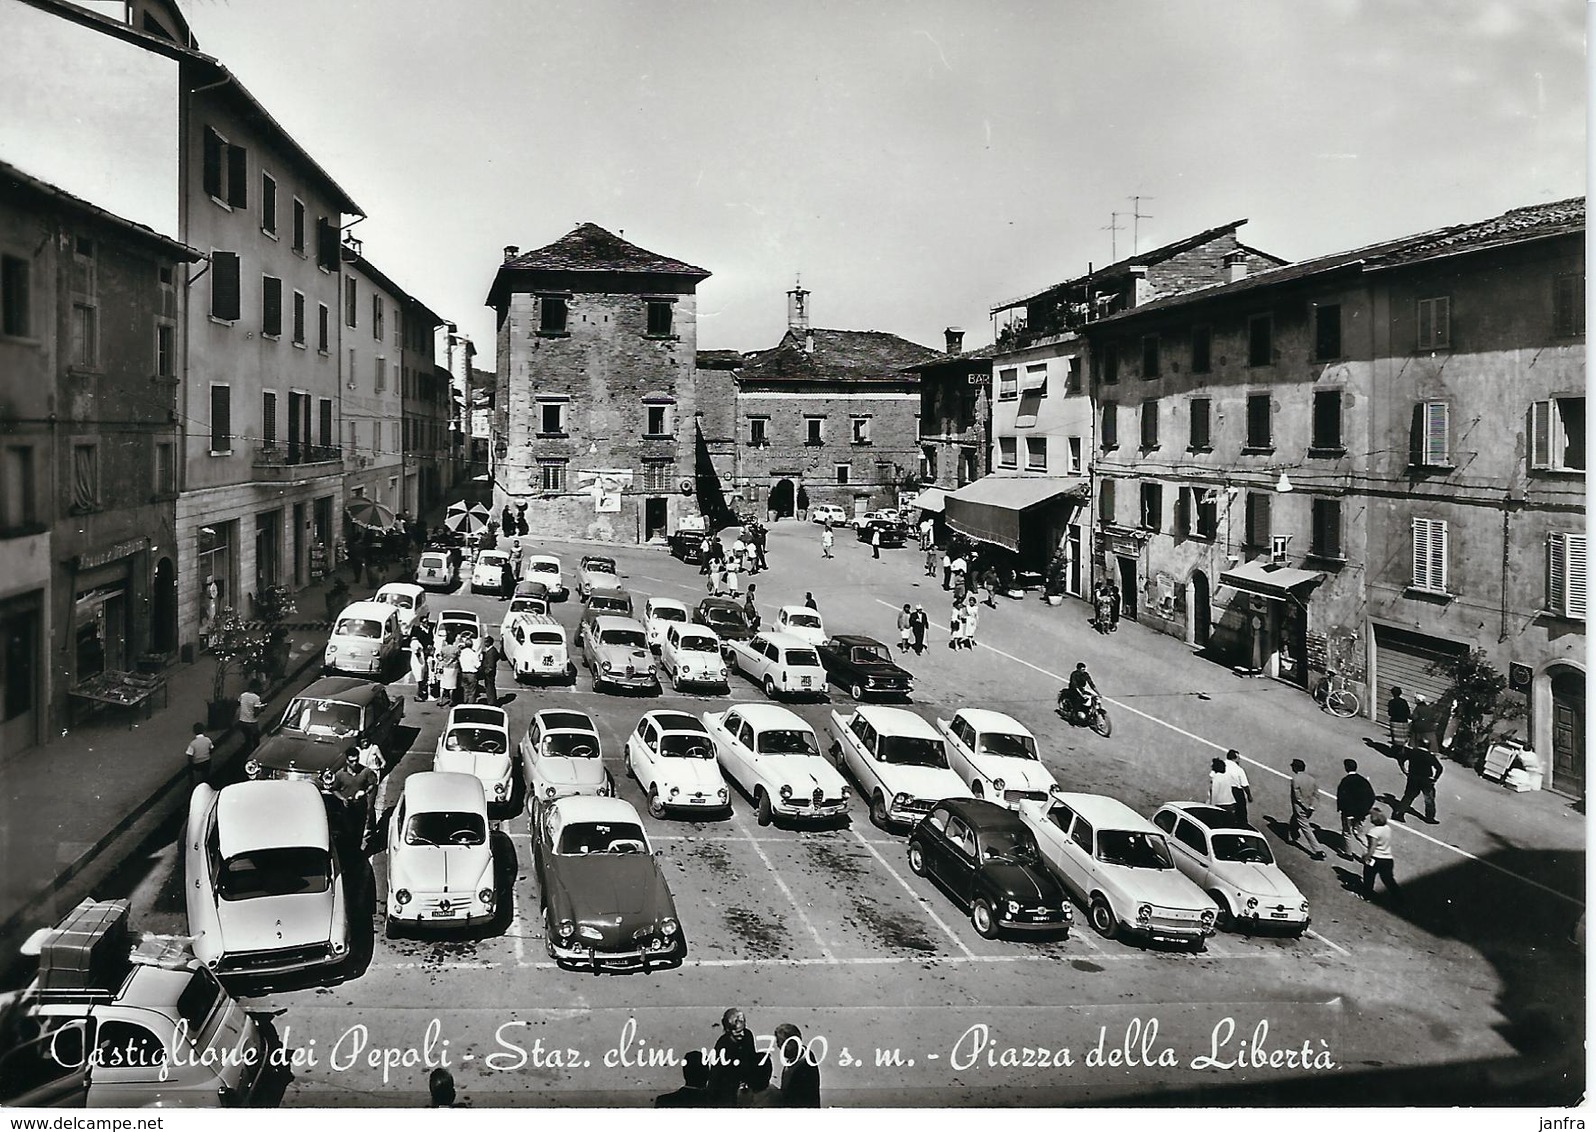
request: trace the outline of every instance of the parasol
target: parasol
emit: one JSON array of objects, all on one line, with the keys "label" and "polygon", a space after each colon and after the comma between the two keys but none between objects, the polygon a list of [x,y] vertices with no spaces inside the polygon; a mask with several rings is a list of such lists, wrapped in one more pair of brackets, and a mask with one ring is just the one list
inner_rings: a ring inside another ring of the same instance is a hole
[{"label": "parasol", "polygon": [[488,508],[482,503],[469,503],[462,500],[451,503],[446,512],[444,522],[447,528],[457,533],[468,535],[473,535],[485,528],[490,520]]},{"label": "parasol", "polygon": [[354,498],[346,507],[346,514],[352,522],[366,527],[383,530],[393,527],[396,523],[396,518],[393,512],[386,507],[372,500],[361,498]]}]

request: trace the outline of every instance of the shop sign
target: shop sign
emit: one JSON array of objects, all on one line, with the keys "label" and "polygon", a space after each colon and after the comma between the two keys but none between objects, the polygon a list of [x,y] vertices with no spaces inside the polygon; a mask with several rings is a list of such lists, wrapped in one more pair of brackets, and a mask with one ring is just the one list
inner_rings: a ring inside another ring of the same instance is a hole
[{"label": "shop sign", "polygon": [[123,541],[105,549],[77,555],[76,571],[82,572],[98,568],[117,560],[147,550],[149,546],[149,540],[147,536]]}]

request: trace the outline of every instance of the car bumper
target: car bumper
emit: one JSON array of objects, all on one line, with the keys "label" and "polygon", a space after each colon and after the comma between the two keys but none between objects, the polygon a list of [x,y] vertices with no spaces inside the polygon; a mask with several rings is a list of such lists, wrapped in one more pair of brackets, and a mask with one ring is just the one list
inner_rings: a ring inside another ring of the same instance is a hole
[{"label": "car bumper", "polygon": [[1051,910],[1045,913],[1022,912],[1015,916],[1011,916],[1005,911],[997,916],[997,921],[1002,930],[1018,933],[1034,932],[1039,933],[1057,932],[1069,929],[1073,922],[1073,917],[1061,910]]},{"label": "car bumper", "polygon": [[389,897],[387,904],[387,916],[390,921],[411,924],[432,924],[440,926],[459,926],[480,924],[492,920],[495,914],[495,906],[485,904],[473,894],[414,893],[412,899],[402,904]]},{"label": "car bumper", "polygon": [[1200,923],[1155,922],[1151,924],[1143,924],[1135,919],[1123,921],[1127,932],[1153,941],[1166,942],[1189,943],[1209,937],[1215,933],[1215,928],[1211,925],[1205,927]]},{"label": "car bumper", "polygon": [[607,673],[601,671],[595,674],[595,680],[610,686],[631,689],[659,689],[659,681],[657,675],[647,674],[628,675],[624,673],[613,672]]},{"label": "car bumper", "polygon": [[933,800],[912,800],[903,806],[889,805],[887,817],[890,821],[897,824],[911,827],[917,824],[930,813],[935,804]]},{"label": "car bumper", "polygon": [[341,951],[334,951],[333,944],[329,941],[285,949],[256,950],[224,953],[212,969],[218,976],[263,976],[289,973],[339,964],[348,954],[347,946]]},{"label": "car bumper", "polygon": [[551,941],[549,945],[551,956],[560,966],[597,972],[606,971],[643,970],[678,966],[683,962],[686,952],[686,940],[679,936],[659,949],[641,948],[626,950],[605,950],[594,946],[568,945]]},{"label": "car bumper", "polygon": [[730,686],[729,678],[721,677],[713,678],[680,674],[674,679],[677,685],[683,687],[708,687],[729,690]]},{"label": "car bumper", "polygon": [[337,658],[324,658],[324,671],[328,673],[342,673],[364,675],[373,675],[380,672],[386,660],[386,657],[379,656],[368,658],[353,658],[341,656]]},{"label": "car bumper", "polygon": [[669,811],[723,811],[731,808],[730,796],[723,798],[713,794],[688,793],[684,792],[673,796],[665,796],[663,806]]},{"label": "car bumper", "polygon": [[1243,911],[1233,917],[1237,924],[1252,927],[1265,927],[1275,925],[1292,928],[1305,928],[1311,924],[1311,915],[1296,908],[1281,909],[1277,906],[1271,907],[1261,903],[1254,909],[1246,909],[1243,901]]},{"label": "car bumper", "polygon": [[518,674],[534,678],[556,678],[565,676],[569,669],[569,659],[559,659],[551,664],[539,661],[523,664],[517,667]]},{"label": "car bumper", "polygon": [[838,817],[847,814],[849,807],[847,801],[827,801],[817,805],[811,801],[782,801],[778,800],[772,803],[772,811],[780,816],[800,819],[821,820]]},{"label": "car bumper", "polygon": [[821,695],[825,692],[826,682],[822,679],[811,678],[808,683],[797,681],[787,680],[780,683],[777,688],[784,694],[792,697]]}]

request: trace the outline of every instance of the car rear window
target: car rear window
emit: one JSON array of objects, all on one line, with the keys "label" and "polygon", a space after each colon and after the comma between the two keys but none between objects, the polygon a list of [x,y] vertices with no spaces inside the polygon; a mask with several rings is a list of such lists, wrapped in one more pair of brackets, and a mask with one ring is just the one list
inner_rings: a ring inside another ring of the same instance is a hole
[{"label": "car rear window", "polygon": [[514,613],[547,614],[547,603],[541,599],[531,598],[516,598],[511,601],[510,612]]},{"label": "car rear window", "polygon": [[376,600],[401,608],[408,609],[413,608],[414,602],[412,595],[406,593],[391,592],[377,596]]},{"label": "car rear window", "polygon": [[545,561],[535,561],[530,564],[531,571],[536,572],[555,574],[559,574],[560,568],[556,563]]},{"label": "car rear window", "polygon": [[631,608],[630,601],[622,597],[610,595],[595,594],[590,598],[589,605],[590,610],[603,611],[628,612]]},{"label": "car rear window", "polygon": [[563,635],[558,631],[552,630],[533,631],[529,637],[529,642],[538,645],[564,645]]},{"label": "car rear window", "polygon": [[306,846],[269,849],[239,854],[225,861],[217,879],[216,892],[224,900],[231,901],[326,892],[331,884],[331,861],[327,851]]},{"label": "car rear window", "polygon": [[420,565],[425,568],[442,568],[446,565],[444,556],[435,554],[426,554],[421,557],[420,561]]},{"label": "car rear window", "polygon": [[470,846],[483,845],[486,840],[486,826],[482,816],[471,812],[437,811],[413,814],[406,823],[404,834],[404,844],[416,846],[442,846],[447,845]]},{"label": "car rear window", "polygon": [[811,628],[821,628],[821,623],[820,618],[813,614],[793,614],[789,616],[788,621],[792,625]]},{"label": "car rear window", "polygon": [[633,823],[615,823],[578,823],[567,826],[562,831],[557,852],[563,855],[583,855],[605,853],[646,853],[646,840],[641,827]]},{"label": "car rear window", "polygon": [[788,649],[785,655],[787,663],[794,666],[817,667],[821,664],[817,652],[812,649]]}]

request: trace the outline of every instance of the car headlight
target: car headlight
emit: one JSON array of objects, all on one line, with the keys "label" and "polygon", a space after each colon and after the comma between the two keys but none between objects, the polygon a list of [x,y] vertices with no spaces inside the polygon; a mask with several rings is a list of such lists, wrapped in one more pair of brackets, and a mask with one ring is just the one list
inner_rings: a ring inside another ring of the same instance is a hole
[{"label": "car headlight", "polygon": [[892,804],[896,808],[902,808],[906,806],[910,800],[910,795],[905,792],[899,792],[894,795]]},{"label": "car headlight", "polygon": [[411,892],[403,887],[395,891],[393,895],[395,902],[402,906],[409,903],[412,898]]},{"label": "car headlight", "polygon": [[1250,911],[1256,909],[1259,900],[1254,896],[1250,896],[1246,901],[1246,908]]},{"label": "car headlight", "polygon": [[486,887],[479,891],[478,896],[479,901],[485,905],[491,906],[495,900],[495,890],[491,887]]},{"label": "car headlight", "polygon": [[669,797],[676,798],[680,793],[680,789],[673,785],[669,790]]},{"label": "car headlight", "polygon": [[1305,900],[1300,903],[1300,911],[1306,915],[1309,911],[1309,902]]},{"label": "car headlight", "polygon": [[1000,795],[1006,790],[1006,784],[1005,780],[1001,778],[996,778],[993,782],[994,791]]},{"label": "car headlight", "polygon": [[787,801],[791,799],[793,792],[790,786],[785,784],[780,787],[779,794],[783,801]]},{"label": "car headlight", "polygon": [[557,791],[556,787],[552,785],[545,786],[545,797],[550,800],[554,799],[556,797]]},{"label": "car headlight", "polygon": [[335,777],[333,769],[329,767],[323,770],[320,775],[320,781],[326,785],[330,786]]},{"label": "car headlight", "polygon": [[348,945],[346,941],[340,940],[334,940],[331,945],[331,952],[335,957],[344,955],[348,950]]},{"label": "car headlight", "polygon": [[851,797],[851,789],[846,785],[844,785],[841,790],[841,797],[844,802],[847,802]]},{"label": "car headlight", "polygon": [[661,922],[660,927],[660,931],[667,936],[674,936],[679,931],[679,926],[676,920],[668,918]]},{"label": "car headlight", "polygon": [[1143,903],[1137,907],[1137,921],[1143,925],[1151,922],[1153,911],[1151,904]]},{"label": "car headlight", "polygon": [[1208,929],[1212,928],[1215,922],[1217,913],[1215,909],[1210,908],[1204,910],[1201,914],[1201,920],[1204,928]]},{"label": "car headlight", "polygon": [[262,768],[258,759],[252,757],[246,761],[244,768],[246,775],[250,778],[255,778],[260,775]]},{"label": "car headlight", "polygon": [[613,665],[607,661],[603,661],[601,664],[601,670],[607,673],[613,671]]},{"label": "car headlight", "polygon": [[576,927],[573,921],[569,919],[564,919],[559,922],[557,926],[557,934],[563,939],[568,939],[576,932]]},{"label": "car headlight", "polygon": [[327,655],[333,655],[337,653],[339,647],[335,644],[329,643],[326,648]]},{"label": "car headlight", "polygon": [[508,783],[500,782],[495,785],[495,793],[497,797],[502,798],[508,793]]},{"label": "car headlight", "polygon": [[1008,913],[1011,917],[1019,914],[1021,905],[1016,901],[1011,899],[1006,904]]},{"label": "car headlight", "polygon": [[[729,789],[723,786],[718,790],[717,794],[718,800],[724,803],[729,801]],[[1306,904],[1304,904],[1304,908],[1306,911]]]},{"label": "car headlight", "polygon": [[596,792],[597,796],[604,797],[610,796],[611,792],[610,782],[606,781],[600,783]]}]

